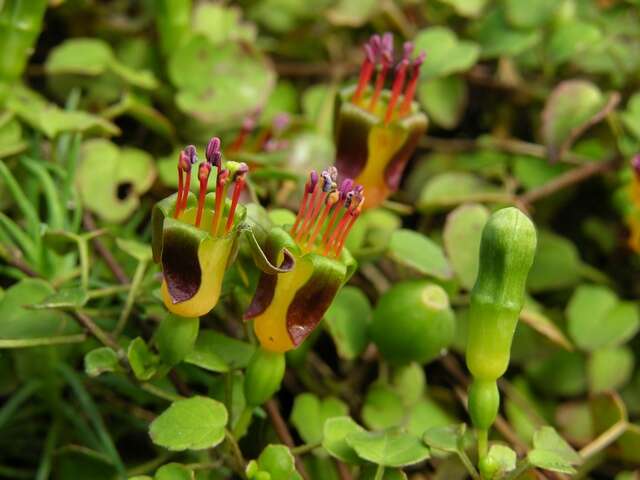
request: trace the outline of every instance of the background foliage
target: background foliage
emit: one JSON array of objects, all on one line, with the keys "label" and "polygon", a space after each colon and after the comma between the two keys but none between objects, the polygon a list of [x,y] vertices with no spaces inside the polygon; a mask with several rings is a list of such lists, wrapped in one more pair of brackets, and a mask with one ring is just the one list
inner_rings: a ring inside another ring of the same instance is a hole
[{"label": "background foliage", "polygon": [[[253,0],[230,2],[57,0],[48,3],[4,0],[0,14],[0,256],[0,476],[5,478],[108,479],[149,475],[158,480],[235,478],[284,479],[374,478],[384,465],[384,478],[465,478],[472,437],[456,426],[467,421],[464,405],[468,375],[463,366],[468,293],[475,280],[480,231],[492,210],[511,203],[528,212],[538,227],[539,244],[506,378],[501,381],[503,404],[491,454],[500,472],[515,478],[516,454],[538,468],[527,478],[632,478],[640,460],[640,375],[638,371],[638,257],[634,249],[634,174],[628,162],[640,145],[640,4],[634,0]],[[177,150],[190,142],[202,147],[213,133],[229,146],[247,117],[257,118],[250,142],[237,156],[257,167],[250,175],[250,219],[260,226],[290,222],[305,171],[334,163],[332,132],[334,97],[340,87],[355,82],[362,55],[360,46],[372,33],[388,30],[427,53],[417,96],[431,123],[393,201],[362,216],[347,245],[361,263],[349,285],[342,289],[314,337],[288,356],[285,381],[275,400],[255,409],[245,408],[241,379],[254,347],[240,320],[258,278],[244,251],[226,279],[221,303],[201,324],[200,336],[182,363],[167,366],[156,325],[166,315],[158,296],[158,272],[148,248],[150,206],[174,190]],[[434,282],[443,288],[455,314],[456,337],[443,343],[428,326],[414,334],[408,312],[390,311],[395,287],[406,281]],[[422,365],[380,354],[369,334],[381,322],[382,336],[399,334],[401,341],[435,345],[435,355]],[[264,150],[258,141],[282,112],[292,119],[276,148]]]}]

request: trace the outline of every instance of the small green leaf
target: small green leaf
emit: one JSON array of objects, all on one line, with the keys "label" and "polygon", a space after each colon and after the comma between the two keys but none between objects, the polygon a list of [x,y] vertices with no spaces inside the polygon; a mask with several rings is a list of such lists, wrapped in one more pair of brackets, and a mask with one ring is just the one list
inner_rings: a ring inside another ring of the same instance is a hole
[{"label": "small green leaf", "polygon": [[170,463],[159,468],[155,473],[154,480],[195,480],[195,476],[194,471],[183,465],[176,463]]},{"label": "small green leaf", "polygon": [[595,350],[588,361],[587,367],[589,376],[590,392],[597,393],[622,388],[629,381],[634,370],[634,356],[632,351],[627,347],[609,347]]},{"label": "small green leaf", "polygon": [[[264,478],[288,480],[301,480],[300,476],[295,469],[294,458],[289,448],[283,445],[275,445],[271,444],[264,449],[256,461],[247,466],[247,475],[250,479],[261,480]],[[263,472],[269,474],[269,477],[260,474]]]},{"label": "small green leaf", "polygon": [[120,369],[117,353],[112,349],[108,347],[101,347],[90,351],[84,356],[84,366],[86,374],[91,377],[96,377],[105,372],[110,372],[119,371]]},{"label": "small green leaf", "polygon": [[177,315],[167,314],[162,320],[156,332],[155,340],[159,353],[159,357],[163,364],[170,366],[178,365],[193,349],[198,335],[199,327],[199,318],[191,318],[181,317]]},{"label": "small green leaf", "polygon": [[435,26],[420,31],[414,40],[414,51],[419,52],[423,51],[428,54],[422,67],[422,75],[426,78],[440,77],[467,70],[473,66],[479,57],[479,47],[475,43],[458,39],[453,31],[445,27]]},{"label": "small green leaf", "polygon": [[380,8],[379,2],[375,0],[339,0],[335,6],[327,12],[327,17],[331,23],[338,26],[359,27],[365,24]]},{"label": "small green leaf", "polygon": [[440,405],[427,396],[411,408],[408,419],[405,426],[407,432],[420,437],[430,428],[449,426],[458,421],[443,409]]},{"label": "small green leaf", "polygon": [[187,42],[175,49],[168,64],[169,76],[177,88],[176,103],[182,111],[204,122],[222,124],[237,123],[265,103],[275,83],[275,74],[272,67],[252,45],[229,42],[215,46],[204,35],[198,34],[192,36]]},{"label": "small green leaf", "polygon": [[28,307],[36,310],[53,309],[60,309],[67,310],[81,308],[88,302],[89,296],[86,290],[80,287],[71,287],[67,288],[64,288],[56,292],[37,303]]},{"label": "small green leaf", "polygon": [[406,407],[410,407],[416,404],[422,399],[426,389],[426,379],[423,367],[417,361],[412,363],[398,367],[394,370],[391,382],[392,387],[400,396],[402,400],[402,404]]},{"label": "small green leaf", "polygon": [[171,406],[151,423],[149,431],[151,438],[155,444],[173,451],[192,450],[199,450],[216,447],[224,438],[225,434],[224,428],[227,424],[228,416],[225,406],[216,400],[200,396],[195,396],[190,398],[173,402]]},{"label": "small green leaf", "polygon": [[450,207],[469,202],[502,202],[509,201],[508,195],[499,188],[480,177],[471,173],[463,172],[446,172],[434,176],[424,185],[417,203],[417,208],[421,211],[427,213],[434,211],[446,210]]},{"label": "small green leaf", "polygon": [[388,250],[388,255],[398,263],[409,267],[424,275],[429,275],[436,278],[444,280],[450,279],[452,275],[451,268],[443,252],[442,248],[427,237],[421,233],[406,229],[401,229],[393,232]]},{"label": "small green leaf", "polygon": [[418,99],[428,114],[430,119],[436,124],[446,129],[452,129],[456,127],[460,121],[468,100],[468,91],[466,82],[462,77],[453,75],[452,76],[442,77],[432,79],[421,82],[418,91]]},{"label": "small green leaf", "polygon": [[482,58],[514,57],[533,49],[542,40],[542,32],[538,29],[532,29],[528,30],[512,28],[506,21],[503,10],[499,8],[494,8],[481,17],[473,26],[472,30],[476,39],[480,44],[482,49],[481,54]]},{"label": "small green leaf", "polygon": [[527,29],[539,27],[548,21],[559,6],[557,0],[534,0],[524,3],[520,0],[505,0],[505,11],[506,17],[510,24],[518,28]]},{"label": "small green leaf", "polygon": [[640,141],[640,93],[634,93],[628,101],[626,110],[620,114],[622,120],[624,125],[630,133],[634,136],[636,140]]},{"label": "small green leaf", "polygon": [[[385,468],[382,480],[407,480],[407,476],[401,469],[397,469]],[[358,478],[361,480],[376,480],[377,466],[370,464],[365,464],[362,469],[362,473]]]},{"label": "small green leaf", "polygon": [[360,462],[358,455],[352,447],[347,443],[346,438],[350,434],[358,432],[364,432],[364,429],[348,416],[343,417],[337,417],[329,418],[324,424],[322,446],[334,457],[344,462],[353,464]]},{"label": "small green leaf", "polygon": [[538,234],[538,241],[536,255],[526,283],[529,291],[534,292],[565,289],[574,285],[579,281],[581,263],[577,248],[567,239],[548,231],[540,230]]},{"label": "small green leaf", "polygon": [[129,363],[137,379],[144,381],[151,379],[156,374],[159,361],[158,357],[151,352],[145,342],[140,336],[130,342],[127,353]]},{"label": "small green leaf", "polygon": [[558,161],[575,141],[587,128],[603,119],[608,112],[614,108],[618,100],[618,96],[614,94],[607,99],[596,85],[586,80],[566,80],[557,85],[553,92],[548,97],[542,115],[542,137],[547,147],[549,156],[552,161]]},{"label": "small green leaf", "polygon": [[345,286],[338,293],[324,316],[326,326],[335,343],[339,356],[348,360],[353,360],[363,352],[369,342],[368,329],[371,319],[371,306],[366,296],[357,287]]},{"label": "small green leaf", "polygon": [[384,429],[400,425],[404,419],[405,411],[403,407],[401,398],[395,391],[385,384],[377,383],[371,386],[368,391],[362,409],[362,418],[366,426],[373,429]]},{"label": "small green leaf", "polygon": [[529,362],[525,367],[528,375],[539,389],[544,392],[560,396],[573,396],[581,394],[585,392],[587,386],[586,375],[586,365],[584,356],[578,352],[568,352],[560,350],[543,360]]},{"label": "small green leaf", "polygon": [[489,210],[481,204],[469,204],[458,207],[448,215],[443,232],[443,238],[445,250],[451,263],[452,267],[462,286],[469,290],[473,287],[477,276],[479,248],[482,230],[489,217]]},{"label": "small green leaf", "polygon": [[295,398],[290,418],[291,422],[296,428],[301,437],[306,443],[311,444],[320,443],[323,439],[323,431],[325,422],[330,418],[344,416],[348,414],[348,406],[340,400],[334,397],[328,397],[324,399],[320,399],[312,393],[304,393],[299,395]]},{"label": "small green leaf", "polygon": [[568,330],[576,345],[585,350],[593,350],[603,347],[620,345],[634,336],[640,327],[640,320],[636,305],[630,302],[620,302],[614,292],[605,287],[590,285],[581,285],[576,289],[567,306]]},{"label": "small green leaf", "polygon": [[560,64],[578,57],[588,52],[591,47],[602,41],[602,33],[596,25],[575,19],[576,20],[561,24],[552,35],[548,47],[548,55],[551,62],[556,64]]},{"label": "small green leaf", "polygon": [[73,38],[65,41],[61,44],[52,49],[46,62],[45,67],[48,74],[68,74],[99,75],[105,72],[109,64],[113,59],[113,53],[109,44],[99,39],[93,38]]},{"label": "small green leaf", "polygon": [[185,362],[189,363],[214,372],[225,372],[236,369],[245,368],[248,364],[256,348],[250,344],[227,336],[212,330],[202,330],[199,334],[194,347],[186,356]]},{"label": "small green leaf", "polygon": [[534,449],[529,452],[527,457],[530,463],[537,467],[558,472],[571,474],[576,472],[573,466],[581,463],[582,459],[564,439],[551,427],[546,426],[536,432],[533,439]]},{"label": "small green leaf", "polygon": [[347,443],[355,450],[359,457],[368,461],[387,467],[401,467],[416,464],[430,457],[429,449],[415,436],[396,430],[390,430],[383,432],[358,432],[349,434],[346,438]]},{"label": "small green leaf", "polygon": [[128,239],[117,238],[116,243],[118,247],[132,257],[136,259],[140,262],[147,262],[151,260],[152,256],[152,252],[151,248],[148,244]]},{"label": "small green leaf", "polygon": [[466,17],[477,17],[482,11],[487,3],[487,0],[442,0],[442,2],[452,6],[456,11],[459,14]]},{"label": "small green leaf", "polygon": [[104,139],[95,139],[83,143],[82,158],[78,173],[78,183],[83,200],[86,206],[108,221],[117,222],[124,220],[138,208],[140,203],[139,197],[151,187],[156,175],[153,160],[150,155],[141,150],[132,148],[119,148],[114,144]]},{"label": "small green leaf", "polygon": [[459,425],[450,425],[430,428],[424,432],[423,438],[423,442],[431,448],[453,453],[458,452],[461,442],[466,430],[466,424],[461,424]]}]

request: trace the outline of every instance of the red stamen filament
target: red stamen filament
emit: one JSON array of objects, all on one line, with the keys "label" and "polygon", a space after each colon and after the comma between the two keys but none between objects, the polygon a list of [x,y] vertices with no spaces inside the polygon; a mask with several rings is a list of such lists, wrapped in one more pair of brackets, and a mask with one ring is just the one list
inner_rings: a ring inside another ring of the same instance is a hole
[{"label": "red stamen filament", "polygon": [[216,183],[215,200],[215,209],[214,216],[212,222],[211,232],[215,237],[217,234],[218,228],[220,221],[222,210],[222,204],[224,197],[226,193],[225,182],[220,179],[220,171],[219,169]]},{"label": "red stamen filament", "polygon": [[322,238],[321,243],[325,245],[325,247],[327,246],[327,242],[330,236],[332,228],[334,225],[340,212],[342,209],[342,205],[338,204],[335,209],[334,212],[331,217],[328,225]]},{"label": "red stamen filament", "polygon": [[299,210],[295,222],[290,231],[291,235],[294,236],[298,227],[305,213],[307,206],[307,202],[309,194],[308,188],[309,184],[308,181],[305,185],[305,189],[302,200],[300,209]]},{"label": "red stamen filament", "polygon": [[231,204],[229,211],[228,217],[225,228],[225,233],[229,232],[233,226],[234,220],[235,212],[241,192],[245,184],[245,180],[244,176],[239,176],[236,181],[234,187]]},{"label": "red stamen filament", "polygon": [[[319,233],[330,211],[333,204],[326,202],[324,210],[312,233],[307,242],[307,248],[312,248]],[[337,206],[337,211],[339,208]]]},{"label": "red stamen filament", "polygon": [[305,233],[305,232],[313,218],[313,213],[315,210],[315,206],[318,194],[320,189],[317,183],[310,198],[308,206],[305,217],[301,227],[297,234],[295,238],[296,242],[300,242]]},{"label": "red stamen filament", "polygon": [[183,190],[181,208],[180,206],[181,211],[185,210],[187,206],[188,197],[190,192],[191,176],[191,165],[187,171],[185,186]]},{"label": "red stamen filament", "polygon": [[179,215],[182,202],[182,197],[184,186],[183,169],[178,165],[178,190],[175,208],[174,217],[177,219]]},{"label": "red stamen filament", "polygon": [[208,174],[207,177],[200,179],[200,186],[196,217],[195,222],[195,227],[199,227],[201,222],[204,205],[207,187],[208,179]]},{"label": "red stamen filament", "polygon": [[352,101],[355,105],[359,102],[364,89],[369,82],[373,72],[374,64],[366,56],[361,68],[359,80],[358,85],[356,89],[352,98]]},{"label": "red stamen filament", "polygon": [[374,111],[378,100],[385,83],[385,79],[388,70],[388,66],[387,62],[383,61],[381,70],[378,74],[376,80],[375,89],[370,102],[369,107],[369,111]]},{"label": "red stamen filament", "polygon": [[400,109],[399,114],[400,116],[404,116],[408,114],[416,91],[419,75],[419,69],[415,68],[412,76],[408,84],[404,96],[403,102]]},{"label": "red stamen filament", "polygon": [[406,71],[408,66],[408,60],[403,59],[396,75],[393,83],[391,95],[387,108],[384,121],[385,125],[387,125],[391,119],[401,90],[404,85],[406,75]]},{"label": "red stamen filament", "polygon": [[329,193],[325,191],[320,197],[311,213],[309,220],[305,226],[302,233],[302,238],[308,235],[312,228],[315,224],[323,204],[326,202],[327,197]]},{"label": "red stamen filament", "polygon": [[358,217],[360,212],[356,212],[352,214],[348,224],[342,235],[336,248],[336,257],[340,257],[342,250],[350,232]]},{"label": "red stamen filament", "polygon": [[326,256],[340,237],[348,221],[351,216],[347,210],[343,216],[340,221],[340,222],[325,245],[325,249],[324,254]]}]

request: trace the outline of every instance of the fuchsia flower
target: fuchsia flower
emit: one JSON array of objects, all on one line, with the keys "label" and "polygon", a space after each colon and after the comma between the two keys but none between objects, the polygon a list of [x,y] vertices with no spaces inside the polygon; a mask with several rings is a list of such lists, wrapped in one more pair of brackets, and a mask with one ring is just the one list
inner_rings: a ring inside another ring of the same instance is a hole
[{"label": "fuchsia flower", "polygon": [[[374,34],[364,48],[365,56],[361,69],[358,84],[340,92],[336,111],[335,132],[337,153],[336,166],[340,172],[364,186],[367,192],[367,208],[378,206],[392,193],[397,190],[405,167],[427,127],[427,117],[420,110],[414,99],[422,65],[425,57],[423,52],[412,60],[413,46],[409,41],[404,44],[402,56],[394,69],[393,64],[393,37],[389,32],[380,37]],[[394,75],[391,90],[384,90],[385,81],[393,69]],[[377,69],[376,79],[372,80]]]},{"label": "fuchsia flower", "polygon": [[[199,317],[213,309],[217,303],[225,270],[235,255],[240,226],[246,214],[244,207],[238,204],[240,194],[244,186],[248,169],[246,164],[222,160],[220,139],[214,136],[207,146],[206,161],[200,163],[198,169],[199,193],[197,197],[190,191],[192,167],[198,162],[195,146],[188,146],[180,154],[178,162],[178,192],[157,203],[154,207],[152,215],[152,247],[154,260],[162,265],[163,281],[161,289],[164,304],[172,313],[185,317]],[[211,169],[216,168],[216,193],[206,193]],[[232,182],[234,186],[231,200],[227,199],[227,191]]]},{"label": "fuchsia flower", "polygon": [[257,263],[263,271],[253,300],[244,317],[254,320],[254,330],[263,348],[275,352],[283,352],[297,347],[315,328],[331,303],[340,287],[349,279],[355,268],[355,262],[344,246],[349,233],[361,212],[364,201],[364,189],[349,179],[343,180],[339,188],[337,184],[338,172],[334,166],[319,174],[313,170],[307,180],[303,197],[294,225],[287,231],[278,227],[270,231],[262,257]]}]

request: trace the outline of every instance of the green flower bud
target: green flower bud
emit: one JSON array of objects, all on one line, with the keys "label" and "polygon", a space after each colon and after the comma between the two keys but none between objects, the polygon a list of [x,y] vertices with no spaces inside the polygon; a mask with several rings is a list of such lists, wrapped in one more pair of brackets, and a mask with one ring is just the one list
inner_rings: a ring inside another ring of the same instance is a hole
[{"label": "green flower bud", "polygon": [[403,282],[395,285],[381,297],[373,313],[373,318],[370,331],[371,337],[385,359],[395,364],[406,364],[413,361],[425,363],[434,359],[451,344],[455,330],[455,316],[450,306],[447,294],[441,287],[433,283],[421,280]]},{"label": "green flower bud", "polygon": [[511,345],[519,314],[523,306],[526,281],[536,250],[536,230],[530,219],[514,206],[495,212],[484,227],[480,248],[480,261],[477,279],[471,294],[471,300],[466,358],[467,366],[475,378],[469,392],[469,412],[476,428],[486,431],[494,421],[498,411],[499,396],[495,381],[506,371],[509,362]]},{"label": "green flower bud", "polygon": [[284,353],[274,352],[266,350],[262,348],[258,348],[253,355],[245,372],[244,387],[244,392],[247,405],[252,406],[257,406],[262,404],[268,400],[271,396],[279,390],[285,371],[286,364]]}]

